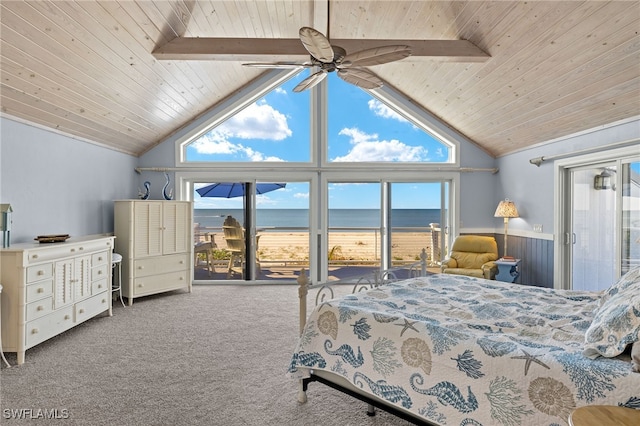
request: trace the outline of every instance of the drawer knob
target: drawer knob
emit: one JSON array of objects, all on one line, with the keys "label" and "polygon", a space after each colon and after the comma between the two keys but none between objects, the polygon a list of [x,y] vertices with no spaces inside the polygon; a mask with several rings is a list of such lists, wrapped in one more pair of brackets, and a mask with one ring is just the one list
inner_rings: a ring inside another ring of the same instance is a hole
[{"label": "drawer knob", "polygon": [[73,248],[69,250],[72,252],[72,253],[76,251],[76,250],[77,249]]},{"label": "drawer knob", "polygon": [[98,261],[102,261],[103,259],[104,258],[100,257],[99,256]]},{"label": "drawer knob", "polygon": [[79,309],[79,314],[83,314],[85,312],[84,309]]},{"label": "drawer knob", "polygon": [[37,259],[39,257],[37,256],[39,255],[36,254],[32,255],[33,260],[34,259]]},{"label": "drawer knob", "polygon": [[69,320],[70,318],[70,316],[69,315],[65,315],[64,318],[65,320]]},{"label": "drawer knob", "polygon": [[100,270],[98,271],[98,275],[101,275],[103,272],[104,271]]},{"label": "drawer knob", "polygon": [[103,304],[106,303],[106,299],[102,299],[102,302]]},{"label": "drawer knob", "polygon": [[37,311],[41,311],[44,310],[44,306],[40,305],[37,307]]},{"label": "drawer knob", "polygon": [[33,328],[35,329],[32,329],[32,334],[36,334],[38,333],[38,329],[37,328]]},{"label": "drawer knob", "polygon": [[180,276],[179,280],[181,281],[184,280],[184,277]]},{"label": "drawer knob", "polygon": [[83,251],[85,249],[83,247],[79,247],[79,251]]},{"label": "drawer knob", "polygon": [[181,264],[184,264],[184,261],[182,260],[178,262]]},{"label": "drawer knob", "polygon": [[45,274],[45,271],[43,270],[38,270],[37,275],[41,276]]},{"label": "drawer knob", "polygon": [[41,287],[37,289],[37,293],[44,293],[44,288]]},{"label": "drawer knob", "polygon": [[145,268],[143,266],[139,266],[138,269],[141,270]]},{"label": "drawer knob", "polygon": [[102,286],[100,283],[97,287],[99,288],[97,289],[101,289],[102,287]]},{"label": "drawer knob", "polygon": [[140,288],[141,288],[145,285],[143,283],[139,283],[138,286]]}]

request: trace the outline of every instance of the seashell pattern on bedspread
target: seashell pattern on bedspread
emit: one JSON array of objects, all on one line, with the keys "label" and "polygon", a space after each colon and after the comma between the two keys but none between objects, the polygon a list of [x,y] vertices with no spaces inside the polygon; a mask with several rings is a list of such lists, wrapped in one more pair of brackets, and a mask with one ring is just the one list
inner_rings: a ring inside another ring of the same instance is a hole
[{"label": "seashell pattern on bedspread", "polygon": [[575,407],[594,404],[621,405],[640,409],[640,373],[633,372],[630,356],[626,353],[614,358],[588,358],[583,355],[585,335],[600,301],[601,293],[548,289],[461,276],[437,274],[388,284],[368,291],[337,298],[322,304],[312,312],[292,357],[288,373],[291,378],[306,377],[309,369],[329,371],[346,379],[355,386],[433,423],[443,425],[565,425]]}]

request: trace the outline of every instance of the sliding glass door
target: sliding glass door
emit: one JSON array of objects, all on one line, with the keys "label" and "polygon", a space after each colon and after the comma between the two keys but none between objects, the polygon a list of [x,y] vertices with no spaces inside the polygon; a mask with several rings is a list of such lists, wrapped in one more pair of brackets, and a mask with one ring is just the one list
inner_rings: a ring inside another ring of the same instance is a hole
[{"label": "sliding glass door", "polygon": [[635,155],[620,156],[605,161],[591,156],[587,156],[561,162],[558,167],[559,173],[559,194],[558,198],[559,214],[559,237],[556,247],[558,251],[556,258],[557,276],[556,288],[597,291],[607,288],[631,268],[640,264],[640,159]]},{"label": "sliding glass door", "polygon": [[369,271],[402,266],[419,261],[424,251],[431,266],[436,266],[448,248],[448,227],[450,223],[449,192],[451,185],[449,181],[396,181],[390,179],[377,182],[329,181],[327,185],[327,215],[328,219],[326,273],[328,279],[339,279],[353,277]]},{"label": "sliding glass door", "polygon": [[391,208],[389,212],[390,256],[390,266],[394,267],[420,260],[421,253],[424,251],[430,264],[434,264],[441,260],[443,231],[447,229],[448,217],[447,192],[442,190],[448,186],[448,182],[403,182],[401,183],[390,183],[390,194]]},{"label": "sliding glass door", "polygon": [[[572,286],[573,290],[598,290],[606,288],[615,280],[617,271],[616,264],[616,252],[614,248],[618,245],[616,229],[616,221],[617,213],[614,187],[611,183],[611,175],[616,173],[615,165],[607,164],[597,167],[578,168],[572,171],[572,230],[569,236],[569,247],[571,248]],[[599,176],[609,176],[606,187],[593,186]]]},{"label": "sliding glass door", "polygon": [[239,280],[244,281],[269,280],[295,280],[301,267],[309,268],[309,182],[267,182],[263,181],[245,182],[206,182],[198,181],[193,184],[194,215],[194,280],[201,281]]}]

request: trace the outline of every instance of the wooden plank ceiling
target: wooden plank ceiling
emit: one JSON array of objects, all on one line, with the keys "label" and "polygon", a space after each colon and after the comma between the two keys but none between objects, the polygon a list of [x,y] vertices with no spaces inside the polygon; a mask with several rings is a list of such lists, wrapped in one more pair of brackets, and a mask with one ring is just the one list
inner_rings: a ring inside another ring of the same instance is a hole
[{"label": "wooden plank ceiling", "polygon": [[175,131],[265,71],[241,66],[241,60],[157,60],[151,52],[178,37],[296,38],[300,26],[313,26],[326,34],[327,17],[331,39],[409,39],[468,40],[491,56],[484,62],[451,62],[419,57],[370,68],[375,74],[497,157],[562,136],[640,115],[640,7],[638,1],[437,1],[331,1],[329,10],[325,1],[270,0],[266,1],[223,0],[21,1],[3,0],[0,4],[0,105],[4,115],[48,127],[137,156],[145,152]]}]

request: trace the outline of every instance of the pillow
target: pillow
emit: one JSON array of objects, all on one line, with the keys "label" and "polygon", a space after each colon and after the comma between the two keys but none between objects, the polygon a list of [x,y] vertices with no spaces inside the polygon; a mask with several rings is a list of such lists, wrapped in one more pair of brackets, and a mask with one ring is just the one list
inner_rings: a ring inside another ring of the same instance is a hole
[{"label": "pillow", "polygon": [[585,346],[584,355],[591,358],[596,358],[597,356],[612,357],[619,355],[625,350],[627,346],[640,340],[640,270],[636,267],[623,277],[603,295],[604,300],[600,307],[596,309],[592,322],[585,335]]},{"label": "pillow", "polygon": [[636,341],[632,346],[631,352],[632,364],[632,370],[636,372],[640,373],[640,341]]},{"label": "pillow", "polygon": [[640,282],[640,266],[638,266],[629,270],[626,274],[622,276],[619,280],[603,293],[603,302],[605,301],[619,292],[626,289],[633,284]]}]

